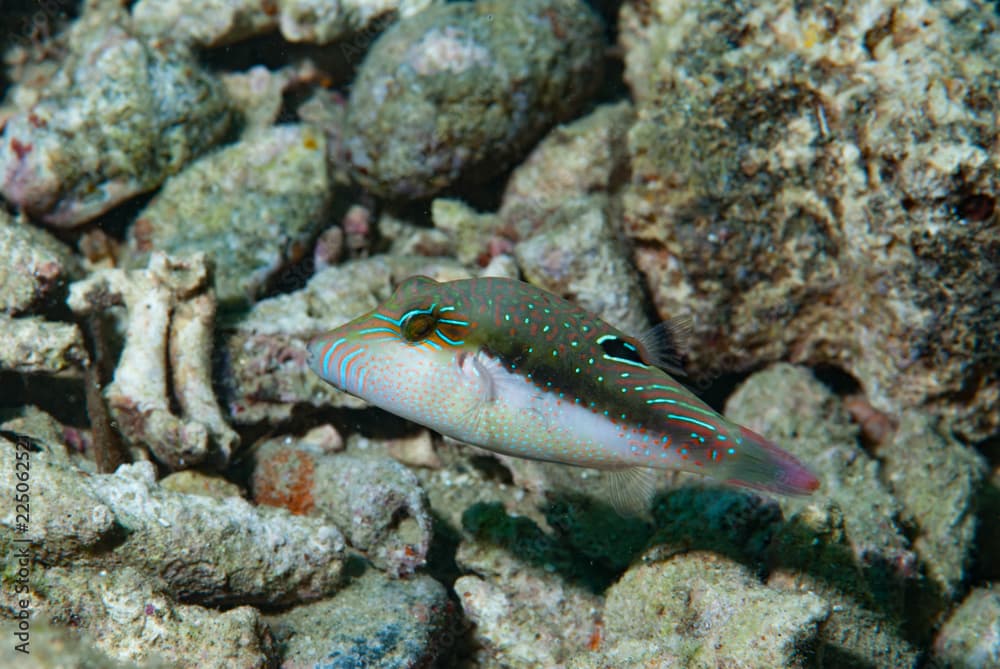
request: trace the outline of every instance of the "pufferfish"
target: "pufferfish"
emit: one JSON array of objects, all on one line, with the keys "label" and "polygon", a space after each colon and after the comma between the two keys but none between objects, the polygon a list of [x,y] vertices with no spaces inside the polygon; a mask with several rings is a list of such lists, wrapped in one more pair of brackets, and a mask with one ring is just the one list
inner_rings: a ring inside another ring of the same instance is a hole
[{"label": "pufferfish", "polygon": [[526,283],[505,278],[483,278],[442,282],[418,275],[402,282],[391,297],[372,311],[309,342],[309,366],[325,381],[378,407],[460,441],[506,455],[611,471],[611,502],[622,512],[641,512],[662,470],[693,472],[732,485],[787,495],[809,494],[820,486],[817,478],[794,457],[760,435],[734,423],[710,408],[664,370],[648,340],[632,337],[568,301]]}]

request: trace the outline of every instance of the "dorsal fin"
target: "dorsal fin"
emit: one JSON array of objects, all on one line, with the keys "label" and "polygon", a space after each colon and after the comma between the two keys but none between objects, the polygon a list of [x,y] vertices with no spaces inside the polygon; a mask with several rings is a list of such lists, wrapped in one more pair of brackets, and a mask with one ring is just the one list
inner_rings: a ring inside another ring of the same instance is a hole
[{"label": "dorsal fin", "polygon": [[635,338],[642,344],[645,353],[650,364],[657,366],[672,374],[686,376],[683,366],[683,361],[692,333],[692,321],[686,317],[678,317],[661,322]]}]

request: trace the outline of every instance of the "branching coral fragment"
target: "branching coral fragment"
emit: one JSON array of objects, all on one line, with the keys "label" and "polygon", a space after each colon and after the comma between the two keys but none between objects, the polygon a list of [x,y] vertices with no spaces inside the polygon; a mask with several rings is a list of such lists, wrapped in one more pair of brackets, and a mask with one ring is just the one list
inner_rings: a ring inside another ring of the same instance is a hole
[{"label": "branching coral fragment", "polygon": [[[171,258],[157,252],[151,258],[147,269],[132,271],[117,269],[102,270],[72,286],[68,305],[78,314],[90,314],[123,303],[128,311],[124,347],[112,382],[105,391],[110,410],[122,433],[131,444],[147,447],[158,460],[175,469],[185,468],[201,463],[211,456],[219,464],[225,464],[238,440],[238,436],[225,422],[212,391],[210,367],[215,300],[210,288],[209,269],[204,255],[198,254],[185,259]],[[172,399],[180,406],[181,416],[172,413]]]}]

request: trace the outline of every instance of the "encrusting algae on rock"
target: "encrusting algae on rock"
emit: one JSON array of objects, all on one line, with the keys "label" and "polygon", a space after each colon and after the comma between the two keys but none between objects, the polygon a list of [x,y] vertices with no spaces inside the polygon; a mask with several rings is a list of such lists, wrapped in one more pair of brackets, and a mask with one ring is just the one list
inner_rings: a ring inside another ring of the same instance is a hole
[{"label": "encrusting algae on rock", "polygon": [[662,370],[654,335],[643,340],[632,338],[565,300],[517,280],[493,278],[439,282],[418,275],[403,282],[391,298],[372,311],[310,342],[310,367],[327,382],[376,405],[452,437],[505,454],[609,470],[613,475],[612,501],[619,510],[642,512],[649,503],[656,469],[684,470],[736,485],[784,494],[809,494],[819,486],[818,479],[794,458],[761,436],[718,415]]}]

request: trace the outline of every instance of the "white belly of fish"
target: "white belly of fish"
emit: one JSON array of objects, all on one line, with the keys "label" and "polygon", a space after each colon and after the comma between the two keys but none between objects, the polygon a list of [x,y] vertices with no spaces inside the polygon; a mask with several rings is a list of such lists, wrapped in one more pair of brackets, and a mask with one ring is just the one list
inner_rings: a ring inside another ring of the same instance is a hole
[{"label": "white belly of fish", "polygon": [[469,399],[468,409],[458,424],[443,432],[463,441],[517,457],[546,460],[591,467],[618,467],[638,464],[632,450],[637,444],[636,436],[627,428],[615,425],[602,412],[594,413],[583,400],[544,391],[522,375],[507,370],[501,363],[481,353],[476,355],[462,354],[456,356],[457,377],[454,392],[464,393]]}]

